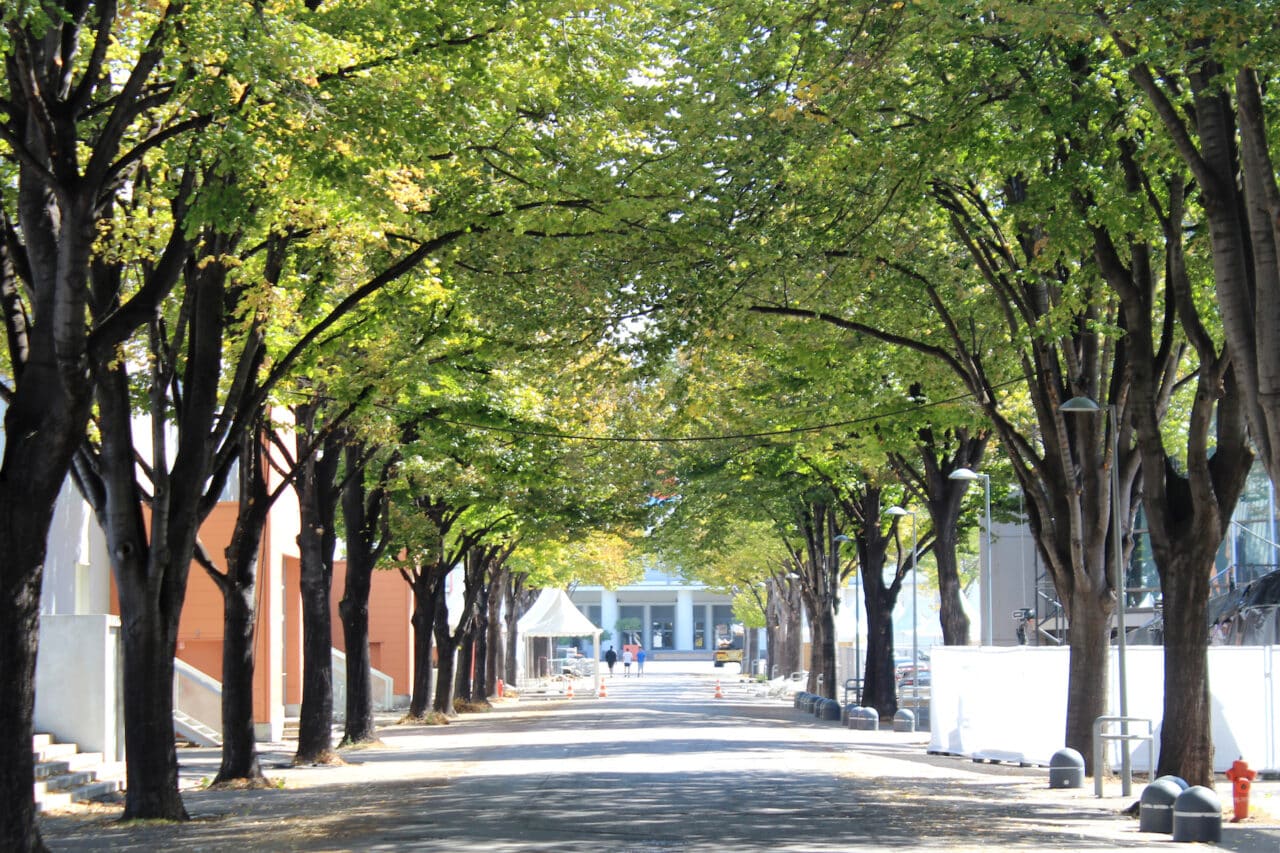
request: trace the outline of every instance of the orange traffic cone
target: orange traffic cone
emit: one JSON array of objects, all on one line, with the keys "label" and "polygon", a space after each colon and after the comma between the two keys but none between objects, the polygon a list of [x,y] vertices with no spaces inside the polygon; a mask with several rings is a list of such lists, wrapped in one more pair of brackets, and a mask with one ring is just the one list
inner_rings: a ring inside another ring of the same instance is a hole
[{"label": "orange traffic cone", "polygon": [[600,685],[598,697],[600,698],[607,698],[607,693],[605,681],[602,678]]},{"label": "orange traffic cone", "polygon": [[568,699],[574,699],[573,681],[569,681],[566,689],[565,696]]},{"label": "orange traffic cone", "polygon": [[717,679],[715,685],[715,691],[714,698],[719,699],[723,699],[724,697],[721,687],[720,681],[721,680]]}]

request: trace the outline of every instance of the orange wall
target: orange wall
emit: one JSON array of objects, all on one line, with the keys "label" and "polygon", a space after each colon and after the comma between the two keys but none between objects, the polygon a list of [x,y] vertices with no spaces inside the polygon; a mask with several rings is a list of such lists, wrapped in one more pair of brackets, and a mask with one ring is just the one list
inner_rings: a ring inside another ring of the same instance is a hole
[{"label": "orange wall", "polygon": [[[394,694],[407,695],[411,692],[413,660],[412,649],[412,590],[396,570],[375,570],[371,580],[369,611],[369,641],[372,666],[394,679]],[[338,611],[338,604],[342,597],[345,581],[346,561],[335,561],[331,603],[334,640],[333,647],[345,652],[345,643]]]},{"label": "orange wall", "polygon": [[[218,680],[222,680],[223,602],[220,592],[203,568],[193,562],[190,571],[187,592],[179,623],[177,657]],[[273,681],[269,664],[264,667],[264,661],[270,662],[269,645],[279,639],[272,635],[263,605],[273,586],[279,583],[278,574],[267,560],[261,558],[258,570],[259,609],[254,641],[254,719],[260,722],[270,719],[270,698],[273,692]],[[233,533],[238,506],[235,502],[224,502],[217,505],[200,530],[201,540],[220,568],[224,567],[225,551]],[[264,534],[263,555],[270,555],[269,540],[272,534],[269,528]]]}]

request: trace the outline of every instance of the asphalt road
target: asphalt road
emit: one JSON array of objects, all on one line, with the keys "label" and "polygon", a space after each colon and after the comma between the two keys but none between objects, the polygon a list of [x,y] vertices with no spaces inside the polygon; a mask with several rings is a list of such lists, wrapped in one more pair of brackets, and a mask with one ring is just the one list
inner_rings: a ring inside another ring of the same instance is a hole
[{"label": "asphalt road", "polygon": [[[184,824],[118,824],[118,809],[101,807],[43,818],[45,840],[53,850],[508,851],[756,851],[985,850],[997,845],[1020,850],[1170,850],[1170,839],[1137,832],[1137,821],[1118,814],[1125,801],[1092,798],[1090,790],[1050,791],[1045,769],[979,764],[961,758],[926,755],[927,734],[852,732],[801,714],[787,701],[759,696],[752,688],[724,679],[725,699],[715,699],[713,674],[664,671],[651,664],[645,677],[610,678],[607,697],[545,700],[523,699],[445,727],[391,726],[382,732],[384,747],[350,752],[344,767],[289,767],[289,744],[268,745],[262,760],[282,788],[250,792],[189,790],[184,797],[194,820]],[[1264,819],[1224,829],[1223,849],[1280,852],[1280,828]],[[183,750],[183,777],[191,783],[216,773],[217,751]]]}]

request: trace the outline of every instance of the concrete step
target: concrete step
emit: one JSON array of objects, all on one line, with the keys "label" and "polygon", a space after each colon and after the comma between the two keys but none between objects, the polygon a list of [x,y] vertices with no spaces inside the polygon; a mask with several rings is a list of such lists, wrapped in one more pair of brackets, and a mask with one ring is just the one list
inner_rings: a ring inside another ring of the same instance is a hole
[{"label": "concrete step", "polygon": [[39,779],[96,768],[104,763],[102,753],[81,753],[77,752],[69,754],[65,757],[51,760],[41,760],[37,758],[35,769],[35,777]]},{"label": "concrete step", "polygon": [[44,793],[59,791],[67,791],[97,781],[96,774],[92,769],[75,772],[67,772],[49,776],[35,782],[35,790],[37,797]]},{"label": "concrete step", "polygon": [[33,792],[37,811],[47,811],[66,808],[73,803],[97,800],[112,796],[122,789],[125,772],[124,762],[105,761],[101,753],[80,753],[76,744],[58,744],[48,734],[33,736],[33,750],[35,778]]},{"label": "concrete step", "polygon": [[68,758],[77,754],[79,750],[76,744],[49,743],[37,748],[33,748],[33,753],[37,762],[46,761],[51,761]]}]

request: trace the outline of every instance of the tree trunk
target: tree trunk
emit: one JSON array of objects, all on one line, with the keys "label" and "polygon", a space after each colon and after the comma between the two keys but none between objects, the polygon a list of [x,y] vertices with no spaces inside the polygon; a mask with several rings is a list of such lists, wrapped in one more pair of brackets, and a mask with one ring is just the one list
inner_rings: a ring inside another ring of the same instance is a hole
[{"label": "tree trunk", "polygon": [[[517,652],[518,638],[517,623],[520,615],[518,607],[524,576],[508,572],[503,585],[503,618],[505,622],[505,648],[504,677],[507,684],[515,686],[518,682],[518,659]],[[532,667],[533,661],[525,661],[526,667]]]},{"label": "tree trunk", "polygon": [[342,623],[346,652],[346,716],[342,746],[370,742],[376,738],[370,681],[371,665],[369,646],[369,618],[368,603],[370,580],[367,574],[353,572],[349,562],[344,593],[339,605],[339,613]]},{"label": "tree trunk", "polygon": [[347,534],[347,562],[343,596],[339,604],[339,614],[343,627],[346,655],[346,715],[342,746],[376,740],[371,684],[371,664],[369,644],[369,603],[372,575],[378,560],[387,546],[387,499],[385,484],[397,458],[394,454],[381,464],[377,486],[366,489],[363,473],[369,460],[368,447],[349,440],[342,449],[347,472],[341,493],[341,506]]},{"label": "tree trunk", "polygon": [[1157,775],[1178,775],[1192,785],[1214,786],[1213,766],[1212,713],[1209,690],[1207,606],[1211,561],[1176,560],[1161,571],[1164,621],[1164,698]]},{"label": "tree trunk", "polygon": [[[124,720],[126,748],[127,785],[123,820],[150,819],[187,820],[188,816],[178,790],[178,770],[173,720],[173,685],[177,616],[158,613],[153,603],[151,612],[141,612],[141,606],[130,607],[131,618],[122,625]],[[133,598],[137,591],[121,589],[121,596]]]},{"label": "tree trunk", "polygon": [[254,647],[258,561],[270,504],[262,467],[260,436],[258,430],[247,430],[240,444],[240,498],[234,533],[226,551],[226,575],[217,575],[211,566],[205,567],[213,574],[223,597],[224,623],[222,674],[222,761],[214,784],[246,781],[257,786],[266,782],[257,758],[253,706],[255,658]]},{"label": "tree trunk", "polygon": [[458,643],[457,654],[457,663],[454,680],[454,692],[455,698],[469,704],[472,700],[472,693],[475,652],[475,635],[473,631],[468,631],[463,634]]},{"label": "tree trunk", "polygon": [[432,710],[451,717],[456,714],[453,704],[453,684],[455,672],[457,639],[450,629],[448,609],[443,590],[444,586],[443,580],[439,585],[440,591],[435,598],[435,613],[433,623],[435,640],[437,651],[437,671],[435,687],[435,694],[432,704]]},{"label": "tree trunk", "polygon": [[436,606],[432,586],[427,572],[420,569],[412,584],[414,599],[414,610],[411,618],[414,642],[414,659],[413,682],[409,715],[415,718],[424,717],[431,706],[432,694],[431,690],[433,633]]},{"label": "tree trunk", "polygon": [[968,646],[971,623],[962,605],[963,598],[956,553],[955,521],[953,517],[950,526],[935,527],[935,540],[933,550],[936,566],[940,605],[939,615],[944,645]]},{"label": "tree trunk", "polygon": [[[317,405],[310,403],[296,406],[298,473],[295,484],[299,505],[299,586],[303,634],[302,687],[298,742],[293,762],[312,764],[332,761],[333,694],[331,601],[333,560],[337,537],[336,526],[337,505],[340,494],[336,481],[342,453],[338,445],[342,436],[331,433],[324,439],[322,451],[316,452],[313,445],[319,433],[317,426]],[[348,537],[358,541],[359,531],[353,531]]]},{"label": "tree trunk", "polygon": [[817,695],[820,689],[821,657],[820,649],[823,641],[821,635],[824,622],[819,616],[819,605],[812,595],[806,594],[803,596],[809,625],[810,644],[808,666],[808,675],[806,681],[806,692]]},{"label": "tree trunk", "polygon": [[1070,607],[1068,696],[1072,698],[1067,708],[1065,745],[1079,751],[1085,760],[1087,772],[1091,775],[1098,771],[1093,766],[1093,750],[1092,727],[1096,718],[1107,713],[1107,692],[1110,646],[1109,639],[1112,607],[1109,599],[1077,586],[1077,594],[1072,597]]},{"label": "tree trunk", "polygon": [[481,592],[477,610],[477,617],[472,631],[474,652],[474,670],[472,676],[472,688],[470,701],[484,703],[491,694],[489,690],[490,675],[488,670],[490,655],[488,643],[489,637],[489,597],[488,584]]},{"label": "tree trunk", "polygon": [[34,678],[38,645],[40,593],[47,534],[51,518],[52,500],[46,506],[38,503],[12,500],[13,489],[4,489],[0,494],[0,542],[4,543],[6,558],[0,562],[0,578],[3,584],[0,602],[4,615],[0,620],[0,684],[4,684],[9,694],[0,706],[0,764],[5,770],[0,776],[0,797],[5,805],[0,810],[0,848],[24,852],[45,850],[35,819],[33,742]]},{"label": "tree trunk", "polygon": [[820,638],[820,647],[816,650],[822,678],[820,694],[834,700],[838,695],[836,656],[836,633],[833,608],[829,604],[819,609],[818,618],[821,625]]},{"label": "tree trunk", "polygon": [[867,707],[875,708],[882,717],[894,715],[897,711],[896,678],[893,641],[892,604],[885,605],[882,595],[876,595],[872,589],[870,593],[880,600],[875,602],[868,599],[866,603],[866,623],[867,637],[865,670],[863,683],[862,704]]},{"label": "tree trunk", "polygon": [[244,566],[246,572],[227,579],[223,585],[224,621],[222,690],[221,700],[223,745],[220,770],[214,780],[214,785],[234,781],[265,782],[256,754],[253,707],[255,586],[253,569]]},{"label": "tree trunk", "polygon": [[501,609],[509,571],[503,569],[492,582],[487,593],[487,631],[486,648],[488,655],[485,670],[485,695],[491,697],[497,695],[497,680],[503,676],[505,660],[502,630]]},{"label": "tree trunk", "polygon": [[798,584],[788,579],[778,592],[778,626],[782,637],[777,661],[780,677],[787,677],[803,669],[801,640],[802,634],[802,603]]},{"label": "tree trunk", "polygon": [[[333,709],[332,636],[330,601],[332,573],[323,570],[325,561],[321,559],[318,567],[322,570],[302,572],[300,583],[303,635],[303,685],[299,724],[298,743],[294,763],[321,763],[333,760],[332,741]],[[346,688],[349,696],[353,689],[353,683],[348,680]],[[309,561],[302,560],[299,565],[305,566]],[[366,686],[364,693],[367,698],[369,692]]]}]

